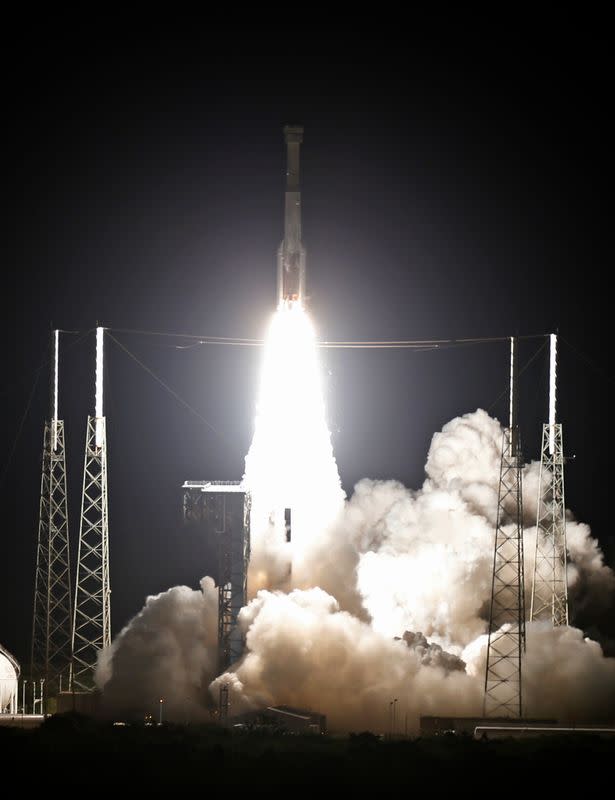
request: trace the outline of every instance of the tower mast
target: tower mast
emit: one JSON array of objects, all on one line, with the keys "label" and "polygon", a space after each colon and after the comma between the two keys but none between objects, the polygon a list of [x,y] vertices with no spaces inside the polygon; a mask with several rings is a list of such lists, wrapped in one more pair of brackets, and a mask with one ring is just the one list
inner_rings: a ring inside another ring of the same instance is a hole
[{"label": "tower mast", "polygon": [[535,560],[532,586],[530,620],[550,619],[554,627],[569,624],[566,564],[567,555],[564,486],[563,425],[556,423],[556,388],[557,336],[551,333],[550,342],[549,423],[543,425],[537,511]]},{"label": "tower mast", "polygon": [[110,646],[111,640],[107,472],[106,420],[103,411],[104,328],[96,327],[95,416],[88,416],[86,438],[76,587],[72,644],[73,671],[72,684],[75,690],[90,691],[95,688],[95,674],[99,651]]},{"label": "tower mast", "polygon": [[522,697],[522,657],[525,650],[525,617],[522,496],[522,464],[518,420],[516,337],[510,337],[510,383],[509,426],[504,430],[503,437],[496,524],[490,612],[483,712],[484,716],[496,716],[521,717],[523,712]]},{"label": "tower mast", "polygon": [[31,652],[31,680],[45,681],[45,693],[48,698],[57,693],[64,677],[68,686],[70,671],[71,645],[71,586],[64,423],[59,417],[59,330],[53,330],[52,337],[50,421],[45,421],[43,443],[41,482]]}]

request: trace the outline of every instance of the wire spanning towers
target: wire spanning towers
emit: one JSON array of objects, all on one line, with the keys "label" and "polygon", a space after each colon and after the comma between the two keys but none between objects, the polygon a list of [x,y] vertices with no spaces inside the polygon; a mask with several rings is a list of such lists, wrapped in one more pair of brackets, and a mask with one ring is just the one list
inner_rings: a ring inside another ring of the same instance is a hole
[{"label": "wire spanning towers", "polygon": [[104,329],[97,326],[96,334],[95,417],[88,416],[86,439],[76,585],[72,639],[72,660],[73,664],[72,685],[75,690],[90,691],[95,688],[94,678],[99,651],[111,644],[108,510],[107,479],[106,421],[103,412],[103,345]]},{"label": "wire spanning towers", "polygon": [[516,339],[511,336],[509,427],[504,431],[498,497],[488,641],[483,714],[487,716],[522,717],[522,657],[525,650],[525,617],[522,494],[522,462],[517,415],[517,378]]},{"label": "wire spanning towers", "polygon": [[47,697],[59,690],[63,676],[67,686],[70,678],[71,648],[71,585],[64,426],[63,420],[58,419],[59,383],[59,330],[52,332],[51,411],[51,420],[45,422],[43,445],[40,502],[31,650],[31,680],[45,680]]},{"label": "wire spanning towers", "polygon": [[562,424],[556,424],[556,379],[557,335],[550,334],[550,377],[549,422],[543,426],[537,516],[536,550],[531,599],[530,620],[549,619],[554,627],[568,624],[568,608],[566,562],[566,527],[564,493],[564,464]]}]

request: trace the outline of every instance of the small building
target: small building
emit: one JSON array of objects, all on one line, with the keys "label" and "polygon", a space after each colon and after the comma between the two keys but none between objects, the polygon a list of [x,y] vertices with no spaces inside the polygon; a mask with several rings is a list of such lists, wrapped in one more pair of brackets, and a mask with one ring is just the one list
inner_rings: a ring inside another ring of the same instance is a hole
[{"label": "small building", "polygon": [[17,697],[18,681],[20,673],[20,667],[16,658],[7,650],[0,645],[0,714],[6,713],[13,714],[17,714]]},{"label": "small building", "polygon": [[297,734],[313,734],[322,735],[326,734],[326,715],[308,710],[282,705],[248,712],[229,719],[231,728],[249,731],[267,730],[265,731]]},{"label": "small building", "polygon": [[466,734],[473,736],[476,728],[483,725],[525,727],[532,725],[555,725],[557,721],[552,719],[512,719],[508,717],[450,717],[420,716],[420,732],[422,736],[436,736],[449,733],[460,734]]}]

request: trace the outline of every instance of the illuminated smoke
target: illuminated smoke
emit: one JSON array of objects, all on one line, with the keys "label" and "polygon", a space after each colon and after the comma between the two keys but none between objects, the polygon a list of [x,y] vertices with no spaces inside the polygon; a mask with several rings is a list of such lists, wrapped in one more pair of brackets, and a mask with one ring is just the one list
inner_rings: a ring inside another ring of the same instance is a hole
[{"label": "illuminated smoke", "polygon": [[[180,586],[147,601],[146,607],[118,636],[100,670],[106,700],[114,709],[151,705],[152,699],[169,694],[168,714],[182,720],[191,708],[195,717],[217,702],[220,682],[229,683],[232,713],[273,704],[288,704],[326,713],[331,729],[388,731],[391,701],[398,699],[399,720],[408,718],[408,732],[417,732],[420,714],[481,714],[485,653],[502,436],[501,425],[481,409],[453,420],[433,436],[426,463],[426,479],[420,490],[409,490],[397,481],[361,480],[345,503],[327,429],[313,328],[303,309],[281,309],[273,319],[267,340],[253,442],[246,460],[245,482],[252,493],[252,557],[249,576],[250,602],[239,616],[247,638],[246,656],[226,674],[215,677],[216,592],[210,579],[204,579],[201,593]],[[615,716],[615,659],[605,658],[599,644],[584,637],[580,630],[529,624],[524,669],[526,714],[578,720]],[[568,517],[570,603],[573,611],[600,616],[612,610],[615,580],[587,526]],[[533,570],[538,463],[524,467],[524,524],[527,608]],[[292,510],[292,542],[286,543],[284,508]]]},{"label": "illuminated smoke", "polygon": [[[427,478],[421,490],[412,492],[396,481],[361,481],[334,523],[315,531],[305,546],[301,586],[325,588],[327,595],[293,592],[289,595],[261,592],[242,614],[248,634],[246,658],[236,669],[213,684],[214,693],[221,680],[229,681],[236,707],[245,708],[278,702],[324,710],[336,726],[347,727],[359,724],[383,729],[381,715],[390,694],[401,694],[408,709],[410,729],[416,730],[419,713],[480,713],[484,676],[484,650],[490,592],[502,435],[501,425],[481,410],[453,420],[433,437],[426,465]],[[609,702],[615,686],[614,660],[605,659],[599,645],[572,628],[564,631],[529,625],[527,662],[527,713],[566,717],[571,708],[580,715],[615,713]],[[570,521],[570,574],[579,576],[570,587],[571,604],[575,603],[575,585],[581,583],[593,605],[612,603],[614,578],[588,528]],[[468,658],[466,682],[450,695],[450,675],[421,662],[417,672],[397,665],[408,656],[389,646],[394,637],[424,638],[408,632],[421,632],[431,643],[443,647],[446,658]],[[529,603],[533,565],[538,463],[525,466],[526,588]],[[550,700],[540,696],[538,676],[544,675],[546,663],[553,674]],[[376,653],[389,664],[393,676],[385,680],[371,657]],[[396,682],[397,669],[406,670],[407,683],[400,687]],[[563,656],[560,660],[542,657],[549,648]],[[326,677],[335,662],[339,681]],[[418,696],[416,682],[420,680],[424,693]],[[604,682],[595,688],[596,677]],[[364,675],[365,686],[356,678]]]},{"label": "illuminated smoke", "polygon": [[[604,658],[600,644],[586,637],[576,628],[563,626],[554,628],[547,622],[527,623],[527,650],[522,664],[524,701],[527,715],[539,718],[553,719],[563,722],[587,722],[605,720],[612,721],[615,710],[615,658]],[[463,653],[467,671],[478,682],[484,681],[487,637],[483,635],[467,646]]]},{"label": "illuminated smoke", "polygon": [[207,686],[216,674],[217,660],[217,621],[218,593],[213,580],[208,577],[202,579],[200,591],[184,586],[174,587],[165,592],[147,598],[145,606],[118,635],[99,661],[96,677],[97,685],[104,690],[103,707],[106,713],[117,713],[143,717],[144,713],[158,712],[158,703],[162,698],[165,719],[169,718],[183,721],[207,717]]},{"label": "illuminated smoke", "polygon": [[458,668],[456,659],[449,669],[445,658],[435,659],[433,664],[425,664],[425,648],[409,646],[406,642],[383,636],[366,623],[339,609],[336,599],[319,589],[293,591],[289,594],[261,591],[242,613],[242,623],[247,631],[248,654],[235,671],[218,679],[212,686],[214,696],[221,681],[228,682],[232,706],[237,712],[274,704],[283,704],[316,710],[326,714],[333,729],[361,730],[366,728],[388,731],[389,703],[397,697],[400,714],[408,715],[410,729],[415,731],[419,713],[477,713],[480,707],[481,695],[479,684]]}]

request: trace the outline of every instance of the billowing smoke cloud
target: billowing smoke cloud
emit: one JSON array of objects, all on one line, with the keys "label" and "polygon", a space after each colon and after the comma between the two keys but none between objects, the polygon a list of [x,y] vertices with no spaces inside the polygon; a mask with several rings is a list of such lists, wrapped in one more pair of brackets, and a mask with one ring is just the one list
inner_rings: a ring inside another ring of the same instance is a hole
[{"label": "billowing smoke cloud", "polygon": [[484,615],[491,586],[491,577],[493,529],[484,517],[472,514],[457,490],[447,491],[431,486],[423,492],[413,495],[398,484],[390,483],[374,487],[372,482],[363,482],[363,499],[365,503],[376,503],[384,512],[367,551],[361,553],[357,570],[358,588],[376,629],[389,636],[399,635],[403,630],[419,630],[448,649],[459,650],[469,641],[484,632]]},{"label": "billowing smoke cloud", "polygon": [[[469,642],[485,631],[490,597],[494,531],[502,437],[501,425],[481,410],[450,421],[433,437],[426,465],[427,477],[421,491],[410,491],[397,481],[360,481],[336,525],[315,535],[306,557],[306,568],[297,585],[308,587],[311,579],[338,599],[342,608],[369,618],[376,629],[389,636],[400,636],[404,630],[421,631],[431,640],[458,654]],[[590,607],[594,617],[612,607],[615,590],[615,579],[588,527],[573,521],[569,514],[568,532],[570,600],[575,613]],[[524,490],[526,603],[529,609],[534,563],[539,463],[526,465],[523,476]],[[337,585],[345,587],[338,595]]]},{"label": "billowing smoke cloud", "polygon": [[497,506],[497,483],[499,475],[503,432],[499,423],[480,408],[475,412],[452,420],[433,436],[425,467],[427,476],[423,491],[428,492],[439,489],[450,494],[457,494],[466,505],[470,513],[475,513],[494,525]]},{"label": "billowing smoke cloud", "polygon": [[207,577],[201,581],[201,591],[180,585],[158,595],[148,597],[144,607],[119,634],[99,662],[96,678],[98,686],[103,689],[104,712],[111,714],[118,713],[140,716],[158,709],[158,704],[162,698],[165,718],[191,720],[206,717],[208,703],[207,686],[217,673],[217,615],[218,593],[211,578]]},{"label": "billowing smoke cloud", "polygon": [[[205,713],[217,700],[220,683],[229,684],[232,713],[279,703],[325,712],[331,728],[389,730],[391,704],[397,699],[399,718],[415,733],[420,714],[481,714],[502,436],[502,426],[481,409],[448,422],[431,440],[423,488],[412,492],[397,481],[360,480],[350,500],[344,501],[324,414],[312,327],[298,309],[276,315],[267,346],[254,440],[246,461],[246,483],[252,491],[252,556],[249,575],[249,602],[239,615],[247,640],[245,657],[223,676],[215,676],[217,593],[210,578],[203,579],[200,593],[181,586],[147,600],[144,610],[124,629],[101,664],[99,674],[108,708],[137,711],[164,697],[166,717],[183,719]],[[573,628],[554,629],[541,623],[528,625],[524,696],[527,715],[574,719],[615,715],[615,659],[605,658],[600,645]],[[615,580],[587,526],[568,518],[570,604],[574,612],[588,617],[606,613],[615,596]],[[524,535],[527,608],[533,574],[539,463],[524,467]],[[292,542],[287,541],[283,509],[292,508]]]},{"label": "billowing smoke cloud", "polygon": [[416,653],[420,658],[422,665],[427,666],[441,667],[447,671],[465,671],[465,662],[460,658],[452,654],[445,651],[437,644],[428,642],[425,636],[420,632],[415,632],[406,631],[402,638],[406,645]]},{"label": "billowing smoke cloud", "polygon": [[604,658],[602,649],[598,643],[584,637],[580,629],[561,627],[555,629],[544,623],[539,624],[533,623],[527,627],[527,655],[524,673],[524,689],[527,706],[535,716],[550,717],[566,721],[612,720],[615,712],[615,658]]},{"label": "billowing smoke cloud", "polygon": [[[600,644],[585,637],[579,629],[565,626],[554,628],[547,622],[528,623],[526,631],[527,648],[523,663],[523,683],[524,701],[528,716],[565,722],[586,722],[606,720],[612,721],[615,710],[615,659],[604,657]],[[463,654],[468,674],[480,681],[484,680],[487,640],[486,634],[469,644]]]},{"label": "billowing smoke cloud", "polygon": [[217,679],[212,688],[215,694],[221,681],[229,683],[232,706],[239,711],[275,704],[283,704],[316,710],[327,714],[330,726],[337,729],[361,730],[366,728],[388,731],[390,703],[397,698],[399,714],[408,715],[410,729],[415,731],[419,713],[478,713],[481,701],[480,684],[459,668],[459,660],[428,646],[420,636],[418,642],[392,639],[373,629],[370,625],[339,609],[336,599],[318,588],[309,590],[294,590],[289,594],[261,591],[242,613],[241,622],[247,632],[248,653],[236,670]]},{"label": "billowing smoke cloud", "polygon": [[[501,425],[481,410],[451,421],[433,437],[426,465],[427,477],[421,491],[411,491],[394,481],[361,481],[336,521],[313,534],[300,567],[293,567],[292,584],[304,588],[319,586],[337,599],[337,606],[350,613],[340,618],[363,624],[355,632],[357,643],[365,641],[358,631],[388,641],[409,631],[419,631],[454,657],[481,647],[488,617],[502,436]],[[585,714],[610,707],[591,698],[607,701],[613,688],[612,665],[595,642],[585,641],[580,631],[545,629],[539,634],[529,625],[526,669],[528,713],[565,716],[571,707],[581,714],[586,696]],[[223,679],[230,679],[240,707],[276,701],[307,705],[316,702],[314,688],[296,680],[283,689],[284,682],[270,679],[281,666],[275,655],[294,651],[285,637],[287,627],[277,628],[274,619],[287,619],[279,607],[283,600],[274,601],[267,594],[246,612],[249,655],[235,673]],[[586,603],[597,609],[613,601],[614,578],[588,528],[569,519],[570,593],[574,609],[577,587],[582,585]],[[468,664],[467,676],[473,678],[473,689],[466,688],[451,707],[447,684],[437,672],[428,671],[423,679],[430,689],[425,696],[435,699],[438,714],[452,707],[456,713],[479,712],[475,692],[482,693],[484,657],[480,671],[475,669],[476,659]],[[539,464],[533,462],[523,469],[526,588],[528,609],[533,571]],[[400,690],[393,681],[380,680],[361,646],[338,653],[339,661],[367,676],[373,675],[379,702],[376,707],[386,709],[387,695]],[[363,713],[364,724],[377,725],[377,715],[362,702],[360,713],[349,697],[349,707],[337,712],[341,700],[331,701],[330,714],[340,725],[348,725]],[[549,659],[553,690],[550,706],[537,688],[543,662],[542,653],[550,648],[561,655],[561,660]],[[426,714],[435,707],[424,698],[418,701],[410,683],[403,694],[415,727],[417,709]],[[269,635],[264,644],[259,635],[258,615],[271,605],[278,612],[267,615]],[[298,649],[309,672],[326,680],[304,645]],[[324,619],[334,613],[328,607],[328,615],[314,614],[323,631],[331,624]],[[602,693],[592,685],[598,675],[603,681]],[[562,638],[575,644],[563,649]],[[314,641],[313,631],[306,639]]]},{"label": "billowing smoke cloud", "polygon": [[577,613],[583,611],[589,611],[596,615],[604,610],[612,607],[612,600],[615,589],[615,576],[612,570],[604,564],[603,555],[596,540],[591,537],[589,526],[583,523],[576,522],[569,517],[566,529],[570,562],[568,566],[568,583],[573,595]]}]

